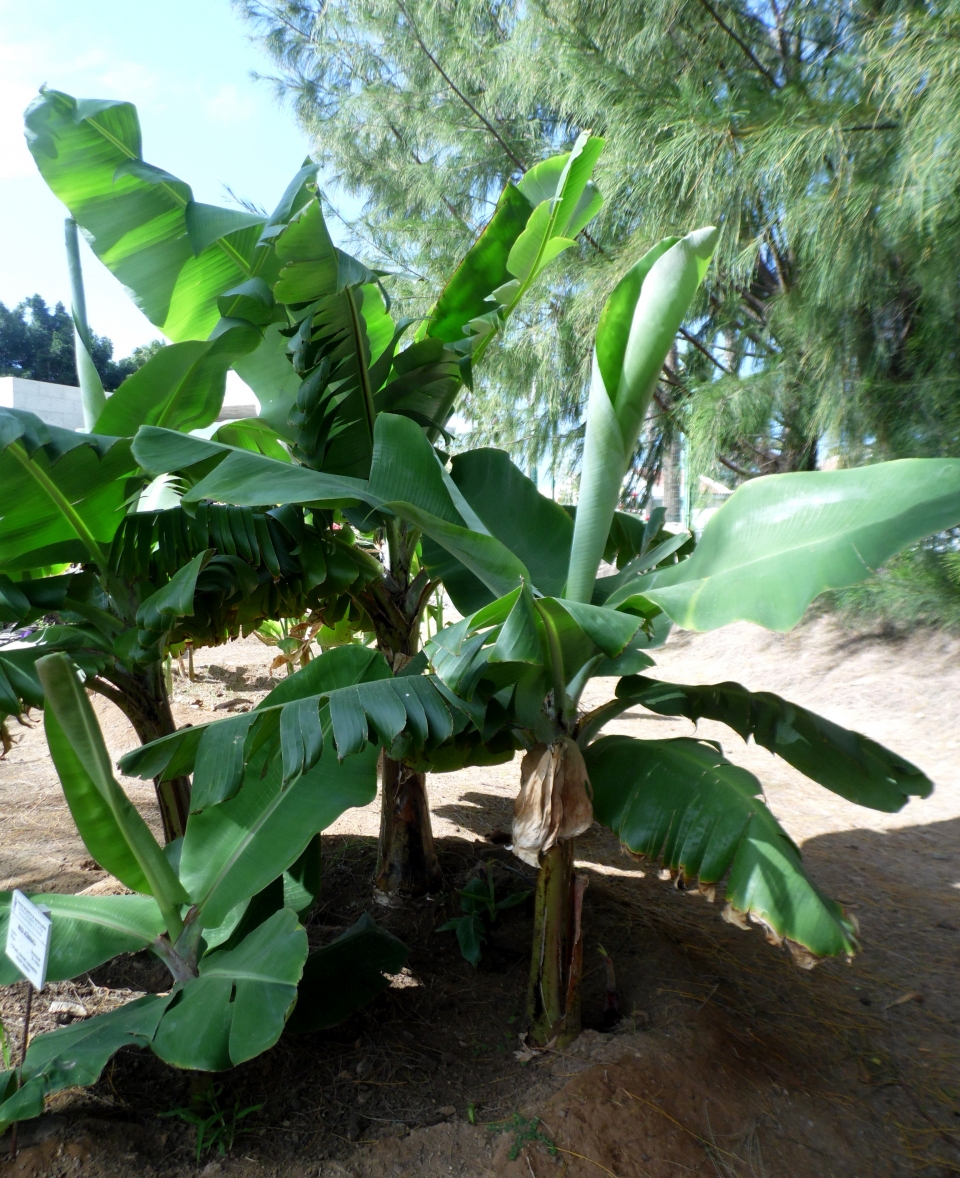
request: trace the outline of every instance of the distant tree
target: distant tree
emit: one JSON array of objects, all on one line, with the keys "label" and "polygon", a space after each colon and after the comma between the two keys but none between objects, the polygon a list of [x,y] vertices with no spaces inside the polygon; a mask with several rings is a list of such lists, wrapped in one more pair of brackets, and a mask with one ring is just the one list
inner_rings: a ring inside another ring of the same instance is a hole
[{"label": "distant tree", "polygon": [[[73,320],[66,308],[59,301],[52,311],[39,294],[34,294],[10,309],[0,302],[0,376],[19,376],[34,380],[71,385],[77,385]],[[118,361],[113,360],[113,342],[105,336],[93,335],[93,359],[106,391],[114,391],[125,378],[138,369],[165,344],[157,339],[137,348],[127,357]]]}]

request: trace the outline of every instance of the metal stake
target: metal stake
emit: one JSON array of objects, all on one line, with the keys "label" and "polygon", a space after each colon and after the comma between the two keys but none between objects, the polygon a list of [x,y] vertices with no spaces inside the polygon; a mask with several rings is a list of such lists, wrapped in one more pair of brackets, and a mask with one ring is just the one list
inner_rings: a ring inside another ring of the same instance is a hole
[{"label": "metal stake", "polygon": [[[26,981],[27,989],[22,1038],[20,1049],[20,1057],[17,1069],[17,1091],[22,1085],[22,1071],[27,1052],[29,1036],[29,1027],[34,989],[32,983]],[[18,1122],[14,1121],[11,1130],[10,1159],[14,1160],[18,1154]]]}]

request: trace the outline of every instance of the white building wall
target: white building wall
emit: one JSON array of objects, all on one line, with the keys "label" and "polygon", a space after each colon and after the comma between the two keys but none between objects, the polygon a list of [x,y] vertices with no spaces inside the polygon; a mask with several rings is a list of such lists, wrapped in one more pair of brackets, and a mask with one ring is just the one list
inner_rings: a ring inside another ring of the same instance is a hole
[{"label": "white building wall", "polygon": [[80,387],[9,376],[0,378],[0,407],[22,410],[36,414],[44,423],[72,430],[82,429],[84,425]]},{"label": "white building wall", "polygon": [[[32,412],[47,424],[73,430],[82,430],[84,425],[80,387],[9,376],[0,378],[0,408],[11,408]],[[235,375],[231,371],[228,375],[226,398],[217,419],[217,423],[257,416],[260,407],[252,391],[242,382],[229,380]]]}]

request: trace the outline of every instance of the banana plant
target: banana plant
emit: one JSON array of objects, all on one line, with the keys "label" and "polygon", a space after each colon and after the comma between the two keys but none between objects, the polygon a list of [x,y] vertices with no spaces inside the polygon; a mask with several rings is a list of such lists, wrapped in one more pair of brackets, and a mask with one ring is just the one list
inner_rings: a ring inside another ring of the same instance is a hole
[{"label": "banana plant", "polygon": [[[612,575],[597,577],[615,515],[622,480],[662,362],[709,262],[717,233],[707,229],[659,244],[624,277],[605,307],[597,331],[580,499],[574,516],[545,497],[502,453],[482,451],[457,456],[444,484],[428,495],[423,478],[378,487],[394,512],[417,525],[443,555],[445,584],[466,617],[429,640],[425,650],[438,680],[466,703],[483,702],[487,734],[498,728],[525,749],[513,827],[513,850],[539,869],[529,995],[530,1039],[539,1046],[567,1040],[578,1032],[583,880],[573,871],[574,839],[596,819],[611,829],[630,852],[653,860],[681,886],[724,901],[723,917],[741,927],[760,926],[773,944],[785,944],[802,966],[858,949],[855,920],[808,877],[799,850],[764,803],[760,781],[727,759],[716,744],[694,738],[652,741],[601,733],[604,725],[637,703],[659,713],[717,720],[776,753],[819,784],[860,805],[891,812],[934,788],[920,769],[882,746],[770,693],[751,693],[735,682],[696,687],[664,683],[641,674],[672,625],[704,631],[742,619],[779,631],[795,626],[817,594],[861,581],[901,548],[960,521],[960,460],[907,460],[848,470],[770,476],[744,484],[711,519],[690,556],[681,551],[685,536],[652,538]],[[612,702],[584,713],[579,700],[592,676],[620,676]]]},{"label": "banana plant", "polygon": [[[181,347],[254,328],[257,342],[231,363],[256,394],[262,409],[256,424],[218,431],[216,441],[248,454],[294,461],[282,490],[254,481],[219,501],[249,507],[311,501],[304,495],[287,496],[301,470],[356,482],[369,480],[376,457],[376,422],[382,414],[404,417],[434,442],[441,437],[459,391],[471,382],[473,369],[549,264],[569,248],[603,203],[590,177],[604,141],[583,134],[569,151],[544,160],[503,191],[493,216],[420,323],[392,316],[384,275],[335,247],[325,224],[312,163],[298,171],[270,217],[198,203],[186,183],[144,160],[137,112],[130,103],[83,100],[45,89],[26,111],[27,143],[46,182],[66,205],[94,252],[128,289],[145,315]],[[346,492],[320,496],[334,523],[356,528],[387,554],[380,575],[350,589],[358,630],[369,631],[396,672],[418,652],[422,618],[439,580],[425,569],[418,526]],[[383,773],[383,835],[376,882],[385,891],[421,892],[439,884],[423,775],[386,756]],[[335,592],[316,618],[331,627],[346,616],[345,595]],[[188,449],[169,457],[165,475],[192,465]],[[157,412],[143,425],[179,429]],[[131,421],[125,417],[110,428],[126,433]]]},{"label": "banana plant", "polygon": [[[335,533],[296,507],[265,511],[203,504],[189,516],[179,505],[153,511],[146,500],[148,479],[132,455],[129,437],[76,433],[45,425],[31,413],[0,409],[0,622],[34,630],[0,648],[0,720],[43,705],[43,689],[35,667],[39,658],[58,650],[68,651],[83,669],[88,687],[114,702],[127,716],[141,741],[151,741],[175,728],[161,666],[166,651],[188,641],[197,649],[255,629],[267,618],[297,616],[379,572],[379,564],[360,547],[349,543],[349,532]],[[189,782],[184,778],[156,785],[167,840],[182,836],[189,811]],[[193,345],[172,345],[134,375],[141,411],[150,406],[149,394],[171,389],[169,354]],[[126,382],[108,402],[101,416],[120,428],[136,428]],[[221,387],[227,358],[221,353],[216,366]],[[165,418],[183,426],[191,419],[168,413]],[[208,370],[203,383],[208,390],[215,375]]]},{"label": "banana plant", "polygon": [[[422,534],[423,569],[443,582],[464,618],[431,638],[424,652],[385,683],[328,698],[338,752],[346,758],[376,742],[412,772],[472,763],[524,749],[513,833],[516,853],[539,868],[530,990],[531,1036],[540,1046],[569,1038],[578,1030],[583,881],[573,870],[575,836],[597,819],[611,828],[630,851],[656,861],[682,885],[723,900],[725,917],[745,927],[754,922],[805,965],[857,949],[855,921],[808,877],[799,851],[764,804],[758,779],[729,761],[715,745],[692,738],[654,742],[601,734],[605,724],[638,703],[664,713],[715,717],[774,751],[823,786],[865,806],[892,812],[933,787],[921,770],[873,742],[770,694],[751,694],[735,683],[696,688],[661,683],[643,675],[673,624],[702,631],[742,618],[778,630],[793,627],[817,594],[858,582],[905,545],[960,521],[960,460],[907,460],[851,470],[790,474],[754,480],[739,489],[709,522],[698,544],[616,513],[620,485],[661,364],[708,264],[716,233],[708,229],[662,243],[625,276],[606,305],[597,332],[581,501],[574,512],[548,499],[498,450],[474,450],[446,464],[422,428],[408,417],[381,412],[376,419],[369,479],[310,471],[155,428],[141,429],[133,450],[147,471],[177,470],[187,487],[183,501],[249,502],[258,493],[278,502],[394,515]],[[234,775],[258,745],[254,727],[244,716],[147,746],[124,760],[129,771],[174,773],[226,738],[228,723],[244,731]],[[309,667],[287,681],[306,701],[306,711],[252,722],[277,729],[287,773],[321,748],[315,716],[323,698],[310,687]],[[594,676],[619,676],[614,700],[591,712],[582,712],[581,694]],[[450,719],[435,723],[390,694],[405,684],[445,707]],[[599,564],[623,542],[616,573],[597,578]]]},{"label": "banana plant", "polygon": [[[148,949],[163,962],[171,974],[170,992],[147,995],[117,1009],[31,1040],[19,1083],[16,1071],[0,1072],[0,1132],[11,1122],[40,1115],[45,1097],[64,1088],[94,1083],[111,1056],[124,1044],[146,1047],[175,1067],[207,1071],[225,1070],[261,1053],[277,1042],[286,1024],[305,1031],[334,1025],[381,991],[406,960],[407,948],[365,917],[340,938],[311,954],[300,916],[313,905],[319,885],[319,865],[312,857],[317,835],[350,806],[369,804],[376,792],[376,752],[372,748],[341,764],[331,750],[297,773],[286,777],[262,749],[227,793],[213,782],[221,768],[215,760],[197,767],[194,807],[184,837],[162,849],[114,776],[107,749],[76,667],[63,652],[41,658],[36,666],[46,697],[44,724],[50,751],[79,833],[91,855],[134,894],[107,896],[42,895],[53,923],[48,973],[51,982],[75,977],[122,953]],[[373,665],[370,652],[344,647],[312,663],[315,686],[334,691],[368,683]],[[10,893],[0,894],[0,937],[9,919]],[[0,961],[0,985],[18,980],[15,966]],[[328,709],[321,724],[329,729]]]},{"label": "banana plant", "polygon": [[[590,176],[603,140],[583,135],[571,151],[544,161],[503,192],[494,215],[406,346],[400,347],[412,321],[392,318],[381,275],[335,247],[327,231],[314,181],[317,169],[308,161],[293,179],[270,217],[197,203],[188,184],[144,160],[137,110],[129,103],[81,99],[45,88],[26,112],[27,143],[46,182],[66,205],[96,255],[123,282],[147,317],[182,349],[218,348],[223,338],[241,336],[245,347],[230,363],[260,398],[260,419],[219,430],[215,437],[226,445],[325,472],[365,479],[369,473],[376,416],[385,411],[405,416],[435,438],[441,434],[458,392],[513,310],[550,261],[568,248],[602,203]],[[418,530],[389,513],[367,512],[349,521],[337,506],[333,510],[349,531],[352,522],[389,552],[389,569],[354,593],[351,613],[360,629],[375,631],[379,647],[397,670],[417,652],[421,618],[435,587],[418,564]],[[438,883],[423,777],[388,761],[384,769],[384,839],[378,877],[381,887],[418,892]],[[142,412],[145,397],[110,398],[102,426],[120,435],[140,424],[176,429],[195,428],[207,422],[175,420],[156,397],[148,417]],[[334,586],[318,619],[331,626],[343,621],[349,604]],[[260,507],[272,500],[265,494],[245,506]]]}]

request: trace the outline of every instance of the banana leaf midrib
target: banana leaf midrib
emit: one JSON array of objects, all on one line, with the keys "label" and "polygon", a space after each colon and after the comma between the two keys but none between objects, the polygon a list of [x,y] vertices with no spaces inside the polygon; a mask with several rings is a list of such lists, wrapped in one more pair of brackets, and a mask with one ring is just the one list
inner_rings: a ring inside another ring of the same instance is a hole
[{"label": "banana leaf midrib", "polygon": [[[94,115],[84,120],[91,126],[105,139],[129,159],[134,160],[140,158],[130,151],[128,147],[99,122]],[[216,244],[240,269],[250,277],[254,276],[256,272],[231,244],[221,237],[217,239]],[[162,188],[165,193],[182,209],[186,209],[188,202],[165,181],[159,181],[157,186]]]}]

